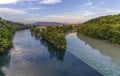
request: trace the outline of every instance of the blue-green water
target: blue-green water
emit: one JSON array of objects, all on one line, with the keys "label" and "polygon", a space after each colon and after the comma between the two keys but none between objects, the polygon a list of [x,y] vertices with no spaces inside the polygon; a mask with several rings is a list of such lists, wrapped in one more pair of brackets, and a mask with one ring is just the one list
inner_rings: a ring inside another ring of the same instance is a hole
[{"label": "blue-green water", "polygon": [[[10,51],[10,52],[3,55],[1,56],[0,54],[0,76],[104,76],[97,71],[91,67],[86,64],[88,63],[85,63],[78,58],[72,53],[69,49],[73,48],[72,49],[76,48],[72,45],[76,43],[76,37],[78,41],[79,40],[75,34],[71,34],[66,37],[68,45],[68,48],[64,51],[54,48],[52,45],[45,41],[41,39],[37,39],[33,36],[31,34],[29,30],[25,30],[21,31],[17,31],[14,37],[13,42],[13,47]],[[75,49],[82,49],[79,47]],[[77,43],[81,43],[79,42],[77,42]],[[71,42],[72,40],[72,44]]]},{"label": "blue-green water", "polygon": [[6,52],[5,54],[1,54],[0,57],[0,76],[120,76],[120,47],[113,44],[108,43],[108,42],[91,38],[81,35],[82,34],[71,33],[66,36],[67,44],[67,48],[65,51],[54,48],[52,45],[44,40],[40,39],[35,38],[37,37],[32,36],[29,30],[24,30],[22,31],[17,31],[14,37],[13,42],[13,48],[11,48],[10,52]]},{"label": "blue-green water", "polygon": [[84,35],[79,34],[78,33],[76,37],[76,33],[72,33],[74,34],[70,34],[66,37],[67,39],[68,44],[67,48],[68,48],[67,50],[72,54],[89,65],[90,66],[98,71],[105,76],[120,76],[120,47],[118,46],[116,46],[105,41],[95,39],[83,36]]}]

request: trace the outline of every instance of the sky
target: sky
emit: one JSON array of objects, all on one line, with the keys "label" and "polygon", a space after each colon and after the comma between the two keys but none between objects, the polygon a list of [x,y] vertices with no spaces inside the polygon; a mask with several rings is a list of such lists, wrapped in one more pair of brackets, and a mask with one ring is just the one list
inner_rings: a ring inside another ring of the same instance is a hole
[{"label": "sky", "polygon": [[32,23],[40,21],[54,22],[71,23],[82,23],[92,18],[93,18],[106,15],[116,14],[120,13],[120,0],[0,0],[0,17],[1,17],[8,20],[16,22],[28,23]]}]

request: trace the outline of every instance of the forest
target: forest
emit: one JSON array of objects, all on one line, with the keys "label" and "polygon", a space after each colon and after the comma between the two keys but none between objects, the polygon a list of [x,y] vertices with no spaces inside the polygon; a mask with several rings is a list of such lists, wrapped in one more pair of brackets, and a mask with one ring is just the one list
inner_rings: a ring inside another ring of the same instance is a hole
[{"label": "forest", "polygon": [[109,42],[120,44],[120,14],[116,15],[109,15],[96,18],[90,20],[82,24],[80,24],[82,25],[78,27],[77,31],[83,34],[84,35],[99,39],[106,40],[111,41]]},{"label": "forest", "polygon": [[28,27],[24,25],[24,24],[12,22],[7,20],[5,20],[1,18],[0,19],[0,53],[2,53],[8,48],[11,46],[12,46],[12,39],[15,32],[15,31],[26,28]]},{"label": "forest", "polygon": [[75,29],[71,26],[68,26],[65,25],[61,26],[47,26],[47,28],[42,30],[38,29],[40,28],[34,27],[32,28],[31,31],[33,33],[38,36],[39,36],[53,44],[56,48],[61,49],[63,49],[63,51],[66,47],[66,39],[65,39],[67,32],[70,32],[68,31]]}]

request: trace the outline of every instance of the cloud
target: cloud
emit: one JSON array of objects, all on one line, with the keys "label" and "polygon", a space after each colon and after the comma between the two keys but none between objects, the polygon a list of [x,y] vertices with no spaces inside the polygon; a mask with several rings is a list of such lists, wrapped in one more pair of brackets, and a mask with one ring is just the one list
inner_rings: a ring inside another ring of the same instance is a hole
[{"label": "cloud", "polygon": [[105,4],[105,2],[102,2],[96,5],[90,7],[93,8],[99,7]]},{"label": "cloud", "polygon": [[7,14],[23,14],[28,13],[26,11],[22,10],[15,9],[7,8],[0,8],[0,13]]},{"label": "cloud", "polygon": [[[93,14],[90,15],[91,18],[93,18],[101,16],[110,15],[119,14],[120,13],[120,9],[116,9],[108,8],[96,8],[95,10],[94,8]],[[103,12],[100,11],[105,11]],[[88,17],[88,16],[87,15],[87,17]]]},{"label": "cloud", "polygon": [[105,2],[101,2],[101,3],[96,6],[101,6],[105,4]]},{"label": "cloud", "polygon": [[40,7],[29,7],[24,10],[30,11],[28,10],[31,10],[32,11],[45,9],[46,8]]},{"label": "cloud", "polygon": [[9,4],[18,2],[20,0],[0,0],[0,4]]},{"label": "cloud", "polygon": [[108,8],[100,8],[102,9],[98,9],[98,14],[99,12],[100,11],[105,11],[100,13],[103,15],[110,15],[119,14],[120,13],[120,9],[116,9]]},{"label": "cloud", "polygon": [[53,4],[60,3],[62,1],[60,0],[43,0],[39,3],[46,4]]},{"label": "cloud", "polygon": [[94,5],[92,4],[94,3],[90,0],[87,0],[89,1],[81,6],[82,7],[86,7]]},{"label": "cloud", "polygon": [[68,14],[64,14],[62,15],[49,15],[41,18],[33,17],[35,18],[30,18],[23,20],[26,22],[24,23],[29,23],[34,22],[32,23],[36,22],[41,21],[56,22],[69,23],[78,23],[83,22],[87,20],[88,20],[86,16],[86,18],[82,16],[75,16]]},{"label": "cloud", "polygon": [[90,16],[94,14],[88,11],[85,11],[83,14],[84,18],[86,16]]}]

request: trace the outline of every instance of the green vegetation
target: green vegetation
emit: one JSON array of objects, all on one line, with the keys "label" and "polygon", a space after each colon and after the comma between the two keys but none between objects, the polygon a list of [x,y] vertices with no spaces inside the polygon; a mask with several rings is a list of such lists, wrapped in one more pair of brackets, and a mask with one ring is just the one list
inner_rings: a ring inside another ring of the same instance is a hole
[{"label": "green vegetation", "polygon": [[109,40],[111,42],[120,44],[120,14],[118,15],[112,15],[104,16],[93,19],[90,20],[84,23],[79,27],[78,28],[78,32],[80,32],[85,35],[88,36],[93,37],[98,39]]},{"label": "green vegetation", "polygon": [[[60,49],[58,49],[52,45],[49,41],[46,40],[41,38],[40,41],[43,46],[47,47],[47,49],[50,55],[50,58],[56,57],[58,60],[63,61],[64,60],[65,50],[64,48],[64,50]],[[62,51],[61,52],[61,50],[62,50]]]},{"label": "green vegetation", "polygon": [[9,27],[4,26],[0,26],[0,54],[2,51],[3,53],[5,49],[12,45],[12,41],[11,43],[12,40],[12,37],[13,35],[8,28]]},{"label": "green vegetation", "polygon": [[59,27],[53,26],[48,26],[47,28],[42,30],[43,31],[39,31],[39,29],[37,28],[33,28],[32,30],[33,32],[33,29],[35,34],[40,36],[44,39],[52,43],[56,48],[65,49],[66,47],[66,43],[65,36],[66,36],[63,30],[62,31]]},{"label": "green vegetation", "polygon": [[6,49],[12,45],[12,38],[15,31],[21,29],[26,28],[26,26],[24,26],[24,25],[19,23],[15,23],[10,21],[2,20],[4,19],[0,18],[0,53],[3,53],[5,50]]},{"label": "green vegetation", "polygon": [[37,36],[39,36],[53,44],[56,48],[63,49],[67,48],[66,47],[66,41],[65,36],[66,38],[66,33],[70,31],[71,30],[73,30],[73,26],[68,26],[62,25],[64,26],[49,26],[45,29],[44,29],[41,31],[39,31],[41,30],[35,27],[34,26],[31,30],[31,32]]},{"label": "green vegetation", "polygon": [[37,36],[41,35],[40,34],[40,29],[35,26],[34,25],[31,29],[31,33],[36,35]]},{"label": "green vegetation", "polygon": [[43,30],[41,33],[41,36],[45,39],[49,41],[53,44],[56,45],[54,46],[58,48],[62,48],[62,49],[66,47],[65,33],[60,29],[56,27],[49,27],[51,26],[47,27],[47,30]]}]

